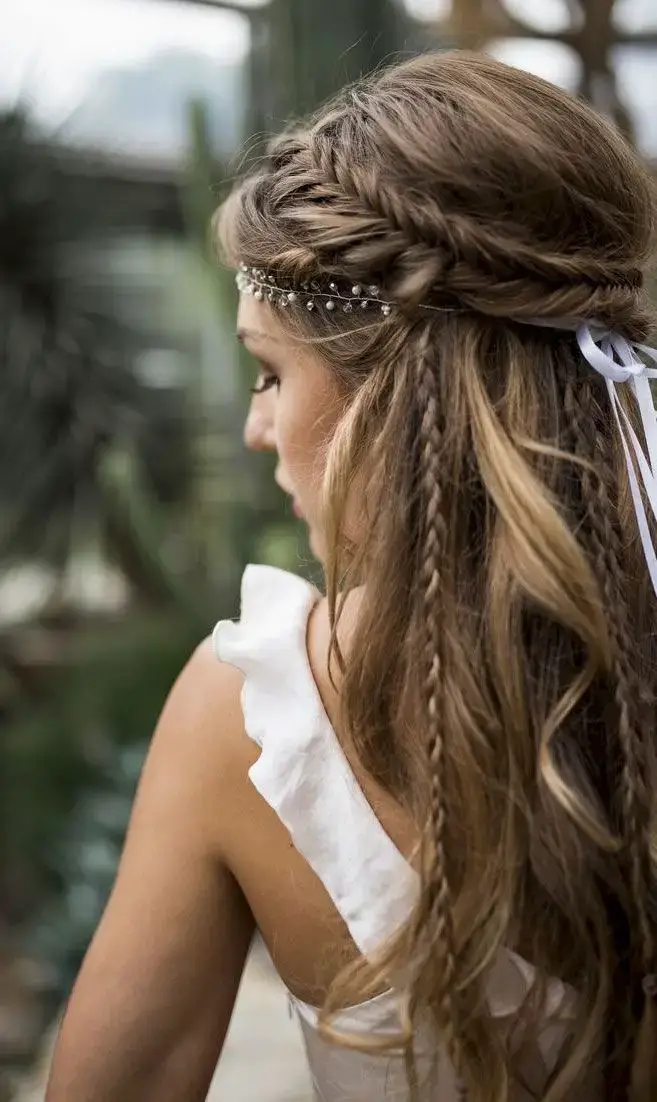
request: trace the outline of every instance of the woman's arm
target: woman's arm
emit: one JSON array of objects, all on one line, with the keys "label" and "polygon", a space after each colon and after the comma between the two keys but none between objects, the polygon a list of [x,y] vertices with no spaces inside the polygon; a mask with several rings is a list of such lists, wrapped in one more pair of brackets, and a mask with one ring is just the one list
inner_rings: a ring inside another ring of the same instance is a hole
[{"label": "woman's arm", "polygon": [[63,1021],[45,1102],[200,1102],[204,1099],[222,1046],[253,931],[253,920],[239,887],[221,859],[223,832],[234,828],[239,746],[243,732],[239,702],[240,674],[216,662],[205,643],[194,656],[174,687],[160,720],[142,776],[116,884],[104,916],[83,965]]}]

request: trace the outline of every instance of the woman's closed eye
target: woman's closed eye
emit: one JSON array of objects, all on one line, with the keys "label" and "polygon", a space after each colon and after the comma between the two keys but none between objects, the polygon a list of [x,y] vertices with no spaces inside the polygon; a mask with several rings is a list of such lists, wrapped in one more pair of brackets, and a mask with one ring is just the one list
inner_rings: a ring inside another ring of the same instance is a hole
[{"label": "woman's closed eye", "polygon": [[275,386],[280,386],[280,378],[275,374],[268,370],[261,370],[257,378],[255,385],[250,388],[252,394],[261,394]]}]

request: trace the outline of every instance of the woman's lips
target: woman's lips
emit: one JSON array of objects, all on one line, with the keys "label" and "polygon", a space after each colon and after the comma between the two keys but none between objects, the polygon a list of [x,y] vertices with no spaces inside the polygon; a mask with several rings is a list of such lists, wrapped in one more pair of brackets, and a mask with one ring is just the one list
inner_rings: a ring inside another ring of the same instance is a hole
[{"label": "woman's lips", "polygon": [[302,510],[296,498],[292,498],[292,510],[295,516],[299,519],[304,519],[304,515]]}]

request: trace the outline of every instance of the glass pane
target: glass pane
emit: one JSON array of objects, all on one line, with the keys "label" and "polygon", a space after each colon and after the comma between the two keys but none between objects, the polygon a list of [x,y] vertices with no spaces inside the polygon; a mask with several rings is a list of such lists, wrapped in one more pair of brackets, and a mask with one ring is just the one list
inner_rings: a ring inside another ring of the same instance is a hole
[{"label": "glass pane", "polygon": [[614,24],[623,31],[637,32],[653,29],[657,30],[657,3],[653,0],[617,0],[614,9]]},{"label": "glass pane", "polygon": [[29,104],[35,117],[46,129],[57,129],[60,139],[104,150],[167,160],[181,156],[187,145],[189,99],[202,98],[208,102],[211,130],[218,149],[231,152],[239,139],[245,99],[242,88],[244,61],[251,41],[248,15],[169,0],[57,0],[22,0],[3,11],[3,32],[0,47],[0,105],[20,98]]},{"label": "glass pane", "polygon": [[652,157],[657,156],[657,48],[624,45],[615,47],[613,54],[613,61],[617,78],[619,95],[629,111],[634,125],[636,144],[643,153]]},{"label": "glass pane", "polygon": [[581,69],[581,62],[576,52],[569,47],[559,42],[551,42],[535,39],[497,39],[487,46],[487,52],[502,61],[535,74],[569,91],[575,91],[579,84]]},{"label": "glass pane", "polygon": [[[508,13],[533,29],[548,33],[558,33],[580,23],[581,17],[578,7],[569,0],[502,0],[502,5]],[[573,8],[577,9],[573,18]]]}]

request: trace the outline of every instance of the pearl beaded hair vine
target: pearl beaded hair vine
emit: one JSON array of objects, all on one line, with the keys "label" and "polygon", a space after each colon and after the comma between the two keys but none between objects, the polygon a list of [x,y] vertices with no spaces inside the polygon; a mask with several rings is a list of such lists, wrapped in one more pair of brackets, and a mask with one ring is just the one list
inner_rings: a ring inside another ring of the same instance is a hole
[{"label": "pearl beaded hair vine", "polygon": [[331,280],[324,291],[320,282],[315,280],[301,283],[298,288],[286,288],[278,286],[274,276],[265,270],[241,264],[236,276],[236,282],[240,292],[252,296],[259,301],[266,300],[279,306],[304,305],[308,311],[313,311],[319,305],[330,313],[340,309],[345,313],[350,313],[356,310],[378,309],[385,318],[391,314],[394,304],[390,301],[381,299],[380,287],[373,285],[364,286],[353,283],[350,294],[340,289],[335,281]]}]

